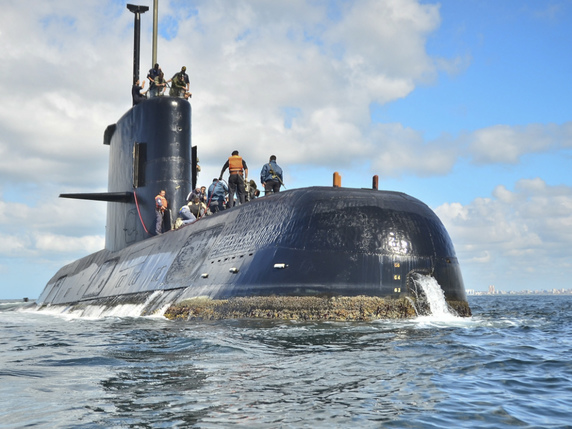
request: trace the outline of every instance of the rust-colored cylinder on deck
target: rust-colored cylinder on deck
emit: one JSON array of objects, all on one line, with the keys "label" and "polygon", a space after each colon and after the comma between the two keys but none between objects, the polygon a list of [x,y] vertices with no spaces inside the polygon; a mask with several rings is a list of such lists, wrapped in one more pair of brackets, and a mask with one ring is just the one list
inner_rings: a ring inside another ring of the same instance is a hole
[{"label": "rust-colored cylinder on deck", "polygon": [[338,172],[334,172],[333,175],[333,187],[341,187],[341,176]]},{"label": "rust-colored cylinder on deck", "polygon": [[378,190],[378,175],[374,175],[373,177],[372,184],[372,189],[377,190]]}]

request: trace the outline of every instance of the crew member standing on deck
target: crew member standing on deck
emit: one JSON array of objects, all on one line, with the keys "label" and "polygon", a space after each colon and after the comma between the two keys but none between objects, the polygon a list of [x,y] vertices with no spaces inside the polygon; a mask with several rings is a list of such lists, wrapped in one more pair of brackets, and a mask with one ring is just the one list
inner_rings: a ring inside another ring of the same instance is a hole
[{"label": "crew member standing on deck", "polygon": [[145,100],[146,100],[146,92],[141,93],[145,85],[145,81],[141,84],[139,78],[134,85],[132,87],[132,94],[133,106],[134,106],[140,103]]},{"label": "crew member standing on deck", "polygon": [[156,207],[156,234],[159,235],[163,233],[164,214],[167,209],[168,204],[164,194],[166,194],[165,190],[161,190],[159,194],[155,197]]},{"label": "crew member standing on deck", "polygon": [[186,72],[186,66],[182,66],[180,73],[179,73],[182,80],[185,84],[185,90],[188,94],[190,87],[190,83],[188,74]]},{"label": "crew member standing on deck", "polygon": [[167,84],[164,78],[164,76],[163,72],[160,72],[159,76],[156,77],[154,81],[154,97],[158,96],[162,96],[166,89]]},{"label": "crew member standing on deck", "polygon": [[214,177],[213,181],[208,190],[208,202],[209,208],[212,213],[217,213],[217,212],[225,209],[224,205],[226,196],[228,194],[229,190],[226,184]]},{"label": "crew member standing on deck", "polygon": [[271,155],[268,163],[264,165],[262,169],[260,178],[261,182],[265,189],[265,195],[279,192],[282,184],[283,186],[283,173],[281,168],[276,164],[276,155]]},{"label": "crew member standing on deck", "polygon": [[148,79],[150,84],[148,92],[150,97],[154,97],[158,95],[156,84],[156,78],[158,78],[162,72],[160,68],[158,63],[156,63],[153,68],[150,69],[146,79]]},{"label": "crew member standing on deck", "polygon": [[178,97],[188,99],[191,95],[189,91],[190,85],[188,74],[186,72],[186,68],[187,67],[183,66],[180,72],[177,73],[169,80],[166,82],[172,82],[170,96]]},{"label": "crew member standing on deck", "polygon": [[234,194],[236,193],[240,204],[244,204],[246,200],[245,180],[248,178],[248,168],[246,162],[239,156],[239,152],[235,150],[224,165],[219,176],[219,180],[222,180],[222,176],[228,167],[230,176],[228,181],[229,193],[229,203],[230,207],[234,207]]}]

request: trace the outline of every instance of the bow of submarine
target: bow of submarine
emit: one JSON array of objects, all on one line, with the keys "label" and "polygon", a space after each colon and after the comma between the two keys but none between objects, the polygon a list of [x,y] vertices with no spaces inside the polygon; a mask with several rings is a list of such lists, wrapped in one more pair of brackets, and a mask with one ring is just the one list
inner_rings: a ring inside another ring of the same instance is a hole
[{"label": "bow of submarine", "polygon": [[[339,188],[314,187],[284,192],[256,200],[240,207],[232,221],[227,223],[210,247],[205,270],[184,295],[189,296],[207,296],[218,299],[240,296],[287,295],[292,296],[323,295],[357,296],[361,295],[398,298],[409,295],[414,273],[430,275],[436,278],[448,300],[466,301],[462,277],[452,243],[444,227],[436,215],[422,202],[405,194],[397,192]],[[221,281],[211,280],[221,271],[227,276]]]}]

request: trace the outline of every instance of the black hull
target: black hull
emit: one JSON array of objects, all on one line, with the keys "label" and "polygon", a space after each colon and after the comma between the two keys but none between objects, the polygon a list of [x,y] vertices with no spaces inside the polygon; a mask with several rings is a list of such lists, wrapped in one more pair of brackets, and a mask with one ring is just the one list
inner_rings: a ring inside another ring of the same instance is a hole
[{"label": "black hull", "polygon": [[[104,250],[77,261],[61,269],[48,284],[38,303],[43,304],[70,304],[83,301],[106,302],[115,296],[168,291],[170,299],[180,300],[198,296],[220,299],[242,296],[306,296],[310,295],[355,296],[360,295],[399,298],[410,294],[411,274],[416,272],[435,276],[449,301],[466,301],[460,268],[447,232],[435,214],[423,203],[405,194],[383,191],[315,187],[289,191],[258,199],[243,205],[200,220],[193,224],[135,244],[116,252]],[[164,305],[163,299],[156,306]]]},{"label": "black hull", "polygon": [[190,177],[196,163],[191,150],[191,110],[188,101],[165,97],[146,101],[133,108],[105,132],[105,143],[110,145],[109,193],[105,194],[68,196],[75,198],[102,199],[108,201],[106,248],[62,268],[50,281],[37,301],[40,306],[51,305],[77,306],[96,305],[145,304],[143,312],[149,313],[189,298],[202,297],[218,300],[240,297],[283,296],[365,296],[398,299],[413,295],[413,274],[418,273],[434,276],[449,302],[467,302],[461,273],[451,240],[439,219],[424,203],[403,193],[362,189],[315,187],[287,191],[261,198],[205,218],[182,228],[152,238],[147,231],[154,231],[154,197],[160,189],[166,189],[172,207],[180,208],[195,179]]}]

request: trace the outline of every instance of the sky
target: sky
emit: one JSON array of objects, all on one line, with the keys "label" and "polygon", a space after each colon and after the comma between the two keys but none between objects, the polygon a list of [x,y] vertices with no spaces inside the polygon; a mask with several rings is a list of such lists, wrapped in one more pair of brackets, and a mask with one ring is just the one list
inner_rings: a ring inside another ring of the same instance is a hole
[{"label": "sky", "polygon": [[[202,170],[198,185],[209,185],[233,149],[239,150],[255,179],[272,153],[283,169],[286,189],[331,185],[333,171],[342,174],[342,187],[371,187],[372,175],[378,175],[380,189],[404,192],[424,202],[436,212],[452,237],[467,289],[487,291],[489,285],[504,291],[572,288],[572,124],[570,113],[572,62],[572,2],[565,0],[444,1],[384,0],[159,0],[158,62],[168,78],[185,65],[191,81],[192,144],[197,146]],[[0,299],[36,298],[61,266],[104,248],[106,203],[57,198],[60,193],[107,191],[108,147],[103,145],[103,132],[131,107],[134,15],[117,0],[29,0],[1,2],[0,41],[4,77],[0,85]],[[152,11],[141,15],[141,77],[152,67]],[[153,6],[152,0],[140,0],[134,4]]]}]

